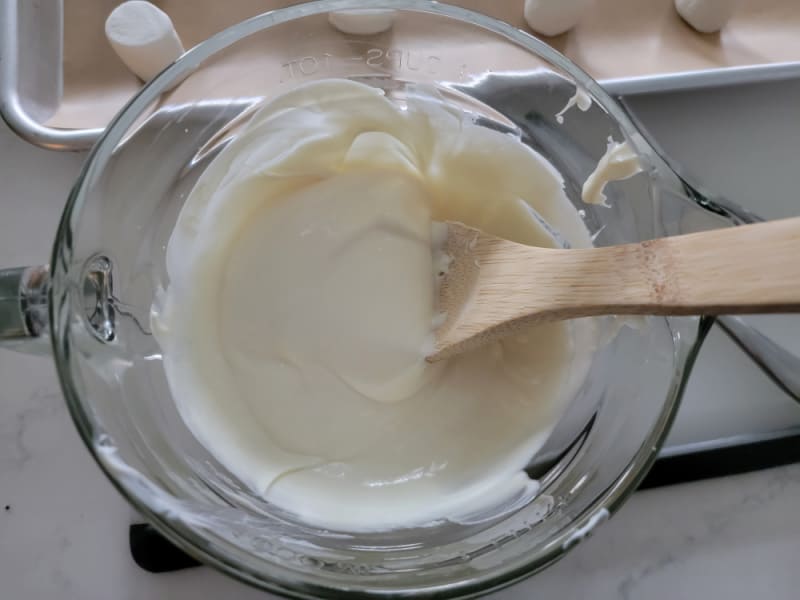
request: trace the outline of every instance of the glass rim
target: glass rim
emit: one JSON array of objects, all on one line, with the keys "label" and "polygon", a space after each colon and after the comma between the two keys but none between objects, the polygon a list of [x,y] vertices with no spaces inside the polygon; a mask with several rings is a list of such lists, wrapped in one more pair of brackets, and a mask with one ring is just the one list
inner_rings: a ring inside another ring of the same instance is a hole
[{"label": "glass rim", "polygon": [[[98,168],[111,154],[143,112],[176,81],[180,81],[213,55],[253,34],[296,19],[338,10],[373,9],[390,9],[432,13],[483,28],[540,57],[570,76],[578,87],[587,91],[616,122],[627,139],[642,154],[669,170],[655,151],[644,142],[627,114],[597,82],[563,55],[536,37],[500,20],[477,12],[431,0],[317,0],[264,13],[234,25],[199,43],[149,82],[117,113],[89,153],[70,193],[57,230],[50,263],[52,271],[49,308],[51,342],[58,376],[70,414],[83,441],[98,466],[123,497],[153,525],[156,530],[182,551],[240,581],[272,593],[298,598],[385,597],[473,597],[495,591],[528,577],[562,557],[571,548],[568,542],[576,529],[591,528],[591,520],[603,509],[612,514],[633,493],[653,462],[669,431],[695,358],[713,319],[705,316],[699,320],[697,332],[683,359],[676,365],[671,384],[656,422],[625,470],[575,518],[541,549],[508,567],[490,570],[478,578],[412,589],[348,591],[332,586],[303,581],[298,572],[277,564],[270,564],[270,571],[257,571],[227,559],[223,549],[180,519],[170,517],[152,506],[151,490],[135,489],[124,481],[101,456],[96,437],[99,427],[85,408],[70,371],[69,317],[70,313],[69,284],[72,232],[82,209],[86,182],[92,180]],[[143,476],[153,487],[159,487]]]}]

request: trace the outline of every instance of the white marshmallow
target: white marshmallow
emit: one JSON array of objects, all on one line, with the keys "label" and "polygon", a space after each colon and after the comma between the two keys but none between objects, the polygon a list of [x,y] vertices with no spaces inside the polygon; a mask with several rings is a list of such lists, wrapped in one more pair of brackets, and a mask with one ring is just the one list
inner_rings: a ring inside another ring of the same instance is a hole
[{"label": "white marshmallow", "polygon": [[574,27],[579,21],[583,13],[591,0],[525,0],[524,9],[524,18],[532,30],[547,36],[553,36],[561,34]]},{"label": "white marshmallow", "polygon": [[730,19],[739,3],[739,0],[675,0],[675,7],[680,16],[692,27],[696,30],[703,33],[712,33],[721,30]]},{"label": "white marshmallow", "polygon": [[109,42],[125,65],[142,80],[147,81],[151,79],[184,53],[184,48],[168,15],[149,2],[141,0],[130,0],[116,7],[106,20],[105,31]]},{"label": "white marshmallow", "polygon": [[354,10],[348,10],[336,11],[329,13],[329,21],[331,25],[343,33],[354,35],[374,35],[386,31],[392,27],[396,11],[388,9],[356,9]]}]

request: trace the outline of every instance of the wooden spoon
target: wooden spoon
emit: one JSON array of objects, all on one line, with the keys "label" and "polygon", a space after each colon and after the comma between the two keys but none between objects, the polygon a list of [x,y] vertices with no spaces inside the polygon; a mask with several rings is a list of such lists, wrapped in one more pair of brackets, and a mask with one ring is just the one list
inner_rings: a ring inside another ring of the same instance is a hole
[{"label": "wooden spoon", "polygon": [[504,240],[458,223],[449,222],[443,250],[452,260],[440,283],[439,308],[447,316],[436,332],[436,344],[427,360],[433,362],[514,332],[518,327],[534,323],[601,315],[683,315],[800,312],[800,218],[788,219],[658,239],[639,243],[588,249],[555,249],[532,247]]}]

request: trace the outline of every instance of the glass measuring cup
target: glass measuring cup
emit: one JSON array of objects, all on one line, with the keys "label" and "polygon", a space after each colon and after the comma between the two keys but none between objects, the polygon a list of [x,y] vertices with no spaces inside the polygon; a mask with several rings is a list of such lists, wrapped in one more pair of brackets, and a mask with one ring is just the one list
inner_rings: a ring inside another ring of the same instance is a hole
[{"label": "glass measuring cup", "polygon": [[[328,26],[325,11],[365,6],[364,2],[333,2],[295,8],[246,22],[201,45],[150,85],[115,121],[92,154],[72,194],[55,243],[50,279],[43,268],[7,272],[2,282],[15,293],[21,287],[23,297],[12,302],[5,335],[20,338],[49,329],[61,381],[78,428],[100,464],[123,493],[172,541],[196,556],[260,587],[295,595],[341,597],[344,590],[366,594],[414,594],[472,595],[505,585],[548,564],[591,532],[636,486],[665,435],[693,356],[708,322],[695,319],[653,319],[640,329],[625,329],[596,355],[589,378],[544,451],[532,459],[529,470],[542,484],[538,495],[463,522],[447,522],[433,528],[384,532],[371,535],[316,530],[273,508],[243,488],[195,442],[175,413],[161,369],[159,351],[148,332],[148,313],[155,291],[165,283],[163,247],[186,192],[256,100],[316,77],[353,77],[400,93],[407,81],[435,84],[450,101],[470,110],[486,126],[503,128],[539,149],[565,176],[567,191],[600,244],[619,243],[726,224],[718,208],[695,197],[663,163],[599,87],[540,42],[483,16],[425,2],[391,3],[398,12],[392,31],[374,38],[345,37]],[[645,173],[609,187],[610,208],[584,206],[579,200],[580,185],[602,155],[608,136],[629,140],[640,154]],[[569,111],[562,126],[555,118],[578,84],[595,99],[589,112]]]}]

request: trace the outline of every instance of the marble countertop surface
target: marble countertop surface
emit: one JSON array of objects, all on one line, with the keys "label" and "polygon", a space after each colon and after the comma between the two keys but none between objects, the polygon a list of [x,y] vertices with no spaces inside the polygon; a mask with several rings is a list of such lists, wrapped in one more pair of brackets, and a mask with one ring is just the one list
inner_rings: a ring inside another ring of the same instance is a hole
[{"label": "marble countertop surface", "polygon": [[[1,352],[0,364],[0,595],[3,599],[120,600],[223,598],[241,600],[270,598],[205,567],[156,576],[142,571],[130,559],[127,528],[136,516],[94,464],[75,431],[63,401],[50,359]],[[747,599],[759,594],[772,599],[797,598],[800,587],[800,517],[800,464],[765,471],[636,493],[617,515],[561,561],[535,577],[493,596],[499,600],[556,597],[593,600],[645,598],[652,600],[699,597]],[[800,176],[799,126],[787,132],[787,119],[797,120],[800,84],[790,88],[793,103],[769,105],[770,99],[758,99],[760,110],[748,120],[747,145],[726,138],[726,160],[715,162],[708,135],[721,141],[731,125],[724,108],[711,101],[705,115],[688,111],[696,122],[664,123],[658,139],[670,152],[678,152],[702,172],[722,193],[764,194],[759,181],[778,182],[771,195],[784,197],[785,203],[762,209],[768,217],[800,213],[795,184]],[[0,136],[0,267],[46,262],[59,213],[84,156],[43,151],[22,143],[2,126]],[[703,357],[686,395],[738,400],[741,406],[759,402],[785,403],[767,413],[796,410],[723,338],[711,336],[706,366]],[[753,163],[765,151],[776,160],[762,160],[750,176],[732,182],[732,165]],[[642,99],[641,111],[658,110]],[[685,144],[689,134],[695,135],[694,143]]]}]

